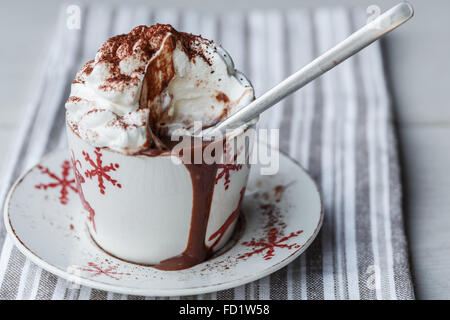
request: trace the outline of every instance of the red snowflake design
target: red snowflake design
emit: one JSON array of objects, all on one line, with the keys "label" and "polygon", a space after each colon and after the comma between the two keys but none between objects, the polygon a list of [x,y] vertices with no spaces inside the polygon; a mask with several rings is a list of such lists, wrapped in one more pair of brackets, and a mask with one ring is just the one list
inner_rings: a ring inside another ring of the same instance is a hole
[{"label": "red snowflake design", "polygon": [[220,241],[232,223],[238,218],[240,210],[240,208],[244,195],[245,191],[245,187],[241,189],[240,194],[240,198],[238,204],[236,208],[229,216],[219,229],[210,236],[208,240],[210,241],[216,238],[215,242],[211,245],[211,249],[213,249]]},{"label": "red snowflake design", "polygon": [[254,238],[250,241],[243,242],[242,245],[253,248],[251,249],[253,250],[237,257],[241,259],[247,258],[259,253],[263,254],[263,258],[266,260],[270,260],[274,256],[276,248],[288,249],[289,250],[294,248],[297,249],[302,247],[302,245],[295,243],[287,243],[290,239],[294,238],[303,233],[303,230],[298,230],[287,235],[283,234],[286,227],[286,223],[282,218],[281,208],[274,204],[280,202],[282,196],[285,189],[291,185],[292,183],[285,186],[276,186],[273,190],[275,203],[269,201],[271,197],[269,193],[265,192],[261,194],[257,193],[254,196],[264,201],[259,206],[261,210],[261,215],[266,217],[267,221],[263,228],[265,235],[258,239]]},{"label": "red snowflake design", "polygon": [[91,277],[95,277],[97,276],[104,275],[111,278],[116,280],[120,280],[119,276],[126,275],[128,276],[132,274],[128,273],[117,272],[118,265],[109,267],[104,269],[98,265],[92,262],[88,262],[88,267],[78,267],[77,269],[87,272],[91,273]]},{"label": "red snowflake design", "polygon": [[243,148],[241,145],[241,147],[236,153],[233,157],[231,157],[231,153],[226,150],[231,146],[227,143],[225,147],[225,155],[226,159],[224,164],[218,164],[218,174],[215,181],[216,185],[222,178],[224,178],[224,182],[225,190],[228,190],[230,181],[230,177],[231,171],[238,171],[242,169],[243,165],[241,164],[236,164],[236,161]]},{"label": "red snowflake design", "polygon": [[263,238],[257,239],[259,240],[254,239],[241,243],[245,246],[252,247],[252,251],[239,256],[240,259],[250,257],[255,254],[265,253],[263,257],[265,260],[269,260],[273,257],[275,252],[275,248],[285,248],[287,249],[298,248],[302,247],[297,243],[289,244],[285,243],[286,241],[299,235],[304,231],[300,230],[293,232],[286,236],[282,236],[279,230],[274,227],[269,230],[267,234],[267,239]]},{"label": "red snowflake design", "polygon": [[99,189],[101,194],[105,194],[105,188],[104,180],[109,181],[113,186],[117,186],[119,188],[123,187],[119,183],[107,173],[111,171],[116,171],[119,167],[119,163],[111,163],[108,165],[104,166],[102,162],[102,153],[100,152],[100,148],[96,148],[94,152],[96,156],[96,161],[93,160],[87,152],[83,151],[82,153],[86,161],[91,165],[93,169],[85,171],[85,176],[90,179],[92,179],[97,175]]},{"label": "red snowflake design", "polygon": [[77,192],[75,185],[75,179],[70,179],[68,178],[71,168],[69,160],[64,160],[61,166],[62,168],[61,177],[54,173],[50,171],[49,167],[44,167],[40,165],[36,166],[41,172],[42,174],[47,175],[53,179],[54,181],[46,184],[42,183],[34,186],[38,189],[46,190],[50,188],[56,188],[60,187],[60,195],[59,199],[61,204],[66,205],[69,199],[68,196],[70,190]]},{"label": "red snowflake design", "polygon": [[74,153],[72,149],[72,158],[71,158],[73,170],[74,170],[76,185],[79,196],[82,203],[83,207],[89,214],[88,220],[92,222],[94,231],[96,232],[95,219],[94,221],[95,212],[89,203],[85,198],[81,185],[83,183],[85,183],[85,179],[79,171],[77,165],[79,165],[81,169],[81,163],[80,161],[75,159]]}]

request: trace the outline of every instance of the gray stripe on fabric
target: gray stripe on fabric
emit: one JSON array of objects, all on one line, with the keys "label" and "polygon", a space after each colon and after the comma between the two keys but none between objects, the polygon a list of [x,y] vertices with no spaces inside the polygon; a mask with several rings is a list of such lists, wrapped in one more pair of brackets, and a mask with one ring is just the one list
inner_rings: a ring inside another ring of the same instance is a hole
[{"label": "gray stripe on fabric", "polygon": [[90,300],[106,300],[107,296],[107,292],[102,290],[96,289],[92,289],[91,291]]},{"label": "gray stripe on fabric", "polygon": [[76,288],[73,288],[67,287],[65,291],[64,298],[64,300],[78,300],[80,290]]},{"label": "gray stripe on fabric", "polygon": [[[292,100],[292,96],[286,99],[283,108],[283,113],[281,117],[281,123],[279,124],[280,132],[280,150],[289,155],[289,150],[291,135],[291,124],[293,109]],[[286,300],[288,291],[288,267],[285,267],[270,276],[270,299],[279,300]],[[282,17],[283,25],[282,29],[283,31],[283,43],[282,47],[283,53],[284,73],[283,77],[287,77],[291,68],[289,56],[290,51],[289,48],[289,29],[287,23],[286,15],[284,13]],[[282,106],[274,106],[276,108]]]},{"label": "gray stripe on fabric", "polygon": [[38,266],[31,262],[30,262],[29,271],[26,276],[26,281],[24,285],[23,294],[22,292],[22,297],[18,296],[18,298],[21,298],[25,300],[30,299],[30,295],[32,290],[32,288],[38,267]]},{"label": "gray stripe on fabric", "polygon": [[359,277],[359,284],[360,298],[364,300],[369,299],[375,299],[375,291],[367,288],[367,276],[365,276],[370,267],[374,265],[372,237],[367,234],[367,230],[371,230],[370,209],[369,207],[370,201],[369,167],[367,128],[367,123],[368,119],[366,110],[367,108],[367,103],[363,84],[364,80],[361,72],[361,56],[357,55],[353,57],[355,64],[355,82],[357,87],[359,108],[357,108],[355,161],[356,165],[356,218],[356,239],[357,249],[358,271],[359,275],[365,275]]},{"label": "gray stripe on fabric", "polygon": [[11,256],[8,262],[7,269],[5,276],[3,280],[2,285],[0,288],[0,299],[16,299],[19,284],[20,276],[26,259],[24,255],[18,251],[19,250],[15,247],[12,248]]},{"label": "gray stripe on fabric", "polygon": [[203,300],[211,300],[212,298],[211,293],[207,293],[202,295]]},{"label": "gray stripe on fabric", "polygon": [[[333,167],[334,177],[334,194],[333,205],[335,217],[335,243],[334,250],[336,251],[335,290],[335,295],[337,299],[349,299],[347,268],[347,260],[354,258],[346,254],[347,249],[345,217],[352,220],[352,208],[349,204],[348,209],[345,205],[345,200],[354,205],[354,199],[351,194],[345,194],[346,184],[353,182],[347,179],[344,163],[352,170],[355,170],[354,162],[346,163],[345,158],[346,149],[348,144],[350,148],[354,148],[354,140],[350,140],[354,134],[353,121],[350,117],[351,112],[355,105],[355,97],[351,94],[355,91],[353,82],[348,82],[348,75],[353,73],[353,61],[351,60],[336,68],[336,76],[332,84],[336,86],[334,96],[336,112],[335,123],[335,128],[334,163]],[[347,23],[348,17],[348,11],[337,7],[333,12],[332,26],[336,26],[333,42],[337,43],[346,37],[351,33],[351,29]]]},{"label": "gray stripe on fabric", "polygon": [[[298,92],[293,94],[293,107],[295,108],[292,120],[295,123],[290,127],[293,131],[291,140],[290,155],[301,163],[306,168],[308,168],[308,156],[310,131],[312,119],[313,95],[314,88],[310,84]],[[307,10],[294,11],[289,13],[290,27],[294,32],[291,36],[290,47],[292,48],[290,65],[294,68],[290,71],[294,72],[299,69],[313,58],[311,49],[302,48],[296,41],[299,34],[305,43],[310,43],[311,32],[310,29],[311,25],[310,16]],[[306,272],[306,261],[305,254],[304,254],[290,264],[293,284],[292,289],[292,299],[307,299]]]},{"label": "gray stripe on fabric", "polygon": [[54,293],[58,279],[56,276],[49,272],[44,270],[42,270],[41,274],[38,288],[36,296],[36,300],[50,300],[52,297]]},{"label": "gray stripe on fabric", "polygon": [[[309,157],[309,169],[311,176],[319,186],[321,179],[321,156],[322,140],[321,136],[323,115],[323,105],[321,91],[321,80],[317,79],[314,83],[315,101],[313,120],[312,121]],[[322,237],[321,232],[306,252],[306,278],[308,291],[307,296],[308,299],[323,299],[324,297],[322,258]],[[315,26],[313,22],[311,27],[313,43],[312,44],[314,56],[318,55],[316,39],[317,34]],[[311,10],[310,13],[311,17],[310,21],[314,21]]]},{"label": "gray stripe on fabric", "polygon": [[234,289],[228,289],[226,290],[218,291],[217,294],[217,300],[233,300],[235,297]]},{"label": "gray stripe on fabric", "polygon": [[376,193],[377,197],[376,202],[378,203],[377,218],[378,244],[380,260],[380,267],[381,289],[380,287],[381,295],[381,299],[391,299],[391,294],[395,294],[395,292],[390,292],[389,283],[390,281],[388,274],[394,270],[389,270],[388,262],[387,237],[389,231],[386,227],[386,221],[389,209],[389,207],[384,205],[385,203],[386,193],[389,189],[389,187],[384,185],[384,176],[386,168],[383,163],[383,157],[385,156],[385,152],[381,151],[383,148],[383,137],[382,130],[380,127],[381,122],[385,123],[388,119],[379,118],[378,113],[382,107],[382,101],[377,93],[375,100],[375,104],[377,111],[373,120],[375,123],[376,141],[375,139],[376,147],[376,159],[377,177],[380,177],[377,187]]},{"label": "gray stripe on fabric", "polygon": [[[333,83],[335,80],[336,69],[321,77],[321,92],[323,109],[322,114],[322,120],[321,133],[322,137],[321,146],[321,156],[320,160],[321,168],[321,179],[320,181],[322,193],[324,209],[324,223],[322,227],[321,239],[322,243],[322,258],[324,295],[324,299],[331,299],[336,298],[335,292],[337,288],[336,281],[336,261],[335,238],[335,214],[333,206],[334,191],[333,184],[333,168],[334,142],[335,138],[333,132],[335,126],[335,122],[336,113],[334,105],[334,96]],[[334,29],[332,26],[332,11],[323,9],[316,10],[314,22],[315,26],[316,24],[318,51],[323,52],[333,45],[334,38]]]},{"label": "gray stripe on fabric", "polygon": [[[340,299],[349,299],[348,277],[347,274],[347,261],[348,257],[346,253],[347,249],[345,241],[346,237],[345,228],[345,207],[344,203],[345,199],[345,180],[343,176],[344,174],[344,156],[345,148],[344,137],[338,147],[342,150],[339,159],[339,166],[338,170],[341,172],[341,176],[340,185],[336,187],[340,188],[340,199],[339,209],[341,213],[339,218],[341,227],[340,234],[342,249],[342,275],[343,295]],[[341,127],[342,132],[344,127]]]},{"label": "gray stripe on fabric", "polygon": [[380,264],[382,281],[381,280],[382,299],[395,299],[396,297],[394,276],[391,229],[390,211],[389,176],[390,175],[388,162],[387,129],[388,116],[387,116],[389,105],[387,96],[380,86],[381,79],[380,74],[377,63],[377,43],[370,52],[371,62],[371,71],[373,82],[374,91],[376,92],[377,110],[375,116],[376,120],[376,126],[378,149],[383,151],[378,153],[378,161],[381,179],[380,180],[379,189],[378,193],[380,197],[381,209],[378,216],[380,219],[379,223],[380,237],[384,241],[380,242],[380,256],[382,255]]},{"label": "gray stripe on fabric", "polygon": [[[344,66],[342,66],[336,70],[336,77],[334,83],[338,88],[338,92],[344,92],[344,96],[340,97],[335,97],[336,103],[335,108],[342,108],[342,110],[336,110],[335,129],[334,137],[335,137],[334,145],[333,164],[333,171],[334,175],[333,180],[334,197],[332,198],[335,217],[335,242],[334,246],[336,263],[335,268],[335,293],[336,299],[344,299],[348,298],[348,294],[346,270],[345,239],[344,217],[345,213],[343,204],[344,200],[342,189],[344,191],[343,166],[344,140],[344,130],[345,116],[349,107],[347,104],[340,105],[344,101],[343,97],[348,98],[348,94],[345,89],[344,82],[342,78],[345,71]],[[333,23],[343,23],[338,19],[334,19]],[[338,40],[335,37],[335,42]]]},{"label": "gray stripe on fabric", "polygon": [[[290,154],[290,148],[291,132],[293,108],[293,96],[285,97],[285,104],[283,110],[282,120],[280,126],[280,150],[286,154]],[[290,33],[294,30],[290,30],[287,21],[286,14],[283,14],[283,19],[284,41],[283,45],[284,55],[283,59],[284,61],[284,77],[288,77],[292,73],[297,70],[293,70],[291,60],[294,58],[289,56],[291,51],[290,46]]]},{"label": "gray stripe on fabric", "polygon": [[397,141],[392,120],[392,106],[389,97],[384,71],[384,67],[381,53],[380,44],[378,43],[373,51],[375,62],[372,66],[376,75],[377,82],[376,87],[380,97],[383,114],[383,125],[380,129],[382,136],[384,150],[388,150],[382,164],[387,172],[386,190],[384,191],[389,199],[386,204],[388,224],[386,229],[388,240],[386,245],[390,246],[386,260],[390,259],[392,264],[392,279],[388,280],[395,282],[390,287],[391,298],[396,299],[414,299],[414,291],[412,284],[410,265],[408,259],[408,247],[405,234],[401,202],[402,196],[402,191],[400,179],[400,173]]},{"label": "gray stripe on fabric", "polygon": [[389,181],[390,197],[391,222],[392,228],[392,241],[394,256],[394,277],[397,294],[398,299],[414,299],[414,290],[412,283],[410,264],[408,257],[408,246],[404,229],[404,224],[401,205],[402,193],[400,178],[400,171],[397,144],[397,137],[395,134],[392,122],[388,126],[388,133],[389,147],[388,151],[389,155],[390,177]]},{"label": "gray stripe on fabric", "polygon": [[79,300],[80,295],[80,291],[82,291],[78,288],[79,289],[73,289],[72,294],[72,300]]},{"label": "gray stripe on fabric", "polygon": [[[350,112],[347,110],[351,107],[345,103],[345,106],[341,106],[345,112],[338,112],[339,116],[337,120],[337,124],[339,132],[339,139],[336,148],[340,152],[336,156],[336,175],[335,186],[336,190],[335,209],[338,213],[337,221],[338,221],[341,229],[339,233],[341,249],[341,257],[340,261],[341,265],[342,283],[341,293],[340,299],[349,299],[347,268],[347,259],[350,259],[347,255],[346,236],[345,218],[346,214],[345,205],[346,196],[345,192],[346,188],[345,169],[345,157],[344,155],[346,151],[346,134],[345,127],[348,125],[346,115]],[[342,66],[339,73],[341,82],[343,89],[341,89],[345,92],[345,88],[344,73],[348,72],[344,68],[347,66]],[[349,97],[350,93],[346,92],[345,96],[348,100],[353,98]]]}]

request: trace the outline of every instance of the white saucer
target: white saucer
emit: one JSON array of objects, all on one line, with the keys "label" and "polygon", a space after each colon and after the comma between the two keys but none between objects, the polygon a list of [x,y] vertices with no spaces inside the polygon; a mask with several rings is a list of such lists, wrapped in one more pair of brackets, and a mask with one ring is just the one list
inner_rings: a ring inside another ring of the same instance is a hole
[{"label": "white saucer", "polygon": [[[68,150],[59,150],[48,155],[19,179],[12,188],[7,199],[4,217],[7,230],[19,250],[40,267],[65,279],[94,288],[126,294],[156,296],[193,295],[226,289],[253,281],[270,274],[283,267],[303,253],[315,238],[321,226],[323,217],[321,199],[314,182],[301,167],[285,155],[280,154],[280,172],[271,176],[261,176],[258,164],[252,167],[246,194],[242,204],[243,218],[231,244],[225,252],[189,269],[178,271],[162,271],[149,267],[125,262],[111,256],[99,249],[91,239],[84,224],[86,216],[76,193],[72,170],[63,168],[68,165],[69,155]],[[65,184],[67,192],[61,192]],[[63,180],[64,171],[68,176]]]}]

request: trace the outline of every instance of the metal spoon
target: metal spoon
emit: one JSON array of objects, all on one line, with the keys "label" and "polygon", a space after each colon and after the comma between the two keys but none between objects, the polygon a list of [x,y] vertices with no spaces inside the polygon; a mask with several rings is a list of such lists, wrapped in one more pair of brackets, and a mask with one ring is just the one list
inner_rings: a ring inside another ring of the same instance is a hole
[{"label": "metal spoon", "polygon": [[413,7],[408,2],[402,2],[384,13],[366,25],[298,71],[287,78],[255,100],[216,125],[202,131],[201,134],[204,137],[212,137],[220,134],[224,134],[227,129],[232,129],[240,127],[256,117],[261,113],[292,93],[299,89],[355,54],[389,32],[393,30],[410,19],[414,13]]}]

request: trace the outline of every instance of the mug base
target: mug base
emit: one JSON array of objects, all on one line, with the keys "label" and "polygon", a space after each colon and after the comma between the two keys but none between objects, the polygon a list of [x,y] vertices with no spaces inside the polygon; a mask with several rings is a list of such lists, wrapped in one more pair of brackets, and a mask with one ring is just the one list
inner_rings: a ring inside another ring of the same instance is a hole
[{"label": "mug base", "polygon": [[[220,249],[215,252],[203,262],[207,262],[208,260],[217,258],[227,252],[235,246],[239,242],[243,235],[245,231],[246,225],[245,215],[241,212],[236,222],[236,224],[232,234],[229,240]],[[158,264],[149,264],[128,260],[124,258],[115,255],[103,248],[95,239],[92,235],[89,226],[89,221],[86,221],[86,229],[89,237],[96,246],[102,251],[108,255],[114,258],[122,261],[128,263],[146,267],[153,267],[157,269]]]}]

